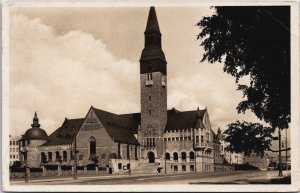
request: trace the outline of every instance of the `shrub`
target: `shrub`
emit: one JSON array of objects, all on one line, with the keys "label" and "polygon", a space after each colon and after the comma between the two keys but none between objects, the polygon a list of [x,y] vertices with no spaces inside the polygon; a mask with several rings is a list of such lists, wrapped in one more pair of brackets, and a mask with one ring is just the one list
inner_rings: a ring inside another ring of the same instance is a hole
[{"label": "shrub", "polygon": [[72,168],[72,166],[70,165],[62,165],[61,168],[63,170],[71,170]]},{"label": "shrub", "polygon": [[58,165],[44,165],[44,166],[46,169],[47,170],[58,170]]},{"label": "shrub", "polygon": [[30,172],[43,172],[43,169],[41,168],[30,168]]},{"label": "shrub", "polygon": [[87,170],[95,170],[96,167],[98,167],[98,164],[92,163],[93,164],[88,164],[87,166]]}]

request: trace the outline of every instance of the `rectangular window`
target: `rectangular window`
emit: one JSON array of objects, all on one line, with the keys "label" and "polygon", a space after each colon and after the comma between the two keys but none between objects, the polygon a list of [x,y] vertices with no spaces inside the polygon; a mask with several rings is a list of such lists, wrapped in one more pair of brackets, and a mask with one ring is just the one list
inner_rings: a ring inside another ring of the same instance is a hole
[{"label": "rectangular window", "polygon": [[199,145],[199,136],[196,136],[196,142],[195,142],[198,147]]},{"label": "rectangular window", "polygon": [[165,143],[167,140],[167,138],[164,138]]},{"label": "rectangular window", "polygon": [[174,166],[174,171],[178,171],[178,166],[176,166],[178,165]]},{"label": "rectangular window", "polygon": [[190,171],[194,171],[194,165],[190,165]]},{"label": "rectangular window", "polygon": [[15,159],[15,155],[13,155],[13,159]]},{"label": "rectangular window", "polygon": [[152,73],[148,73],[147,76],[147,80],[152,80]]},{"label": "rectangular window", "polygon": [[153,146],[155,146],[156,145],[155,138],[151,139],[153,140]]},{"label": "rectangular window", "polygon": [[179,139],[179,137],[176,137],[176,141],[180,140]]},{"label": "rectangular window", "polygon": [[12,155],[10,155],[10,159],[12,159]]},{"label": "rectangular window", "polygon": [[186,171],[186,165],[182,165],[182,171]]},{"label": "rectangular window", "polygon": [[13,145],[15,145],[15,141],[13,141]]},{"label": "rectangular window", "polygon": [[151,101],[151,96],[149,96],[149,101]]},{"label": "rectangular window", "polygon": [[168,138],[168,141],[171,141],[171,138]]},{"label": "rectangular window", "polygon": [[201,143],[205,142],[204,141],[203,135],[201,135]]},{"label": "rectangular window", "polygon": [[12,141],[10,141],[10,145],[12,145]]},{"label": "rectangular window", "polygon": [[183,139],[183,137],[180,137],[181,142]]},{"label": "rectangular window", "polygon": [[175,141],[175,139],[176,138],[172,137],[172,141]]},{"label": "rectangular window", "polygon": [[18,141],[16,141],[16,145],[18,145]]}]

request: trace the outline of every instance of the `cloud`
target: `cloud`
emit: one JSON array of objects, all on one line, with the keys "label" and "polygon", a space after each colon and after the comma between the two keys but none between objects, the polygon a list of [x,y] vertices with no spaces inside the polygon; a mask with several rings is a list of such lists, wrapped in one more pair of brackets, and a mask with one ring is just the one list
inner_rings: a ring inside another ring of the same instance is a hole
[{"label": "cloud", "polygon": [[139,69],[139,65],[124,59],[120,59],[116,58],[106,49],[106,45],[99,39],[97,39],[91,34],[80,31],[71,31],[62,35],[57,35],[54,29],[44,23],[39,19],[29,19],[26,15],[19,14],[12,17],[10,26],[10,117],[11,133],[23,134],[30,126],[34,111],[37,109],[41,124],[48,134],[49,134],[62,123],[63,119],[62,115],[72,118],[84,117],[88,109],[92,105],[110,111],[118,113],[127,112],[129,108],[133,111],[139,111],[139,95],[137,94],[139,87]]},{"label": "cloud", "polygon": [[[98,34],[97,38],[91,33],[81,30],[80,25],[76,30],[70,29],[62,33],[58,33],[56,28],[37,17],[31,18],[19,12],[11,15],[10,28],[10,132],[21,136],[29,127],[32,121],[34,111],[37,110],[42,126],[49,134],[61,125],[65,117],[72,118],[84,117],[91,105],[115,113],[128,113],[140,111],[140,82],[138,57],[141,50],[136,54],[136,48],[132,50],[124,50],[124,54],[130,52],[131,57],[125,58],[117,57],[114,50],[109,50],[107,45],[110,41],[115,45],[119,43],[120,39],[124,40],[127,36],[103,38]],[[236,107],[242,99],[242,94],[236,91],[236,86],[234,80],[230,75],[223,73],[222,64],[199,63],[203,50],[195,40],[195,36],[198,32],[194,25],[200,17],[199,11],[194,10],[193,19],[183,17],[179,20],[169,20],[169,15],[165,15],[161,12],[160,22],[163,33],[163,47],[168,63],[168,109],[174,107],[180,110],[196,110],[198,106],[202,108],[207,107],[214,131],[220,126],[223,130],[228,123],[238,120],[257,121],[253,113],[237,114]],[[180,33],[175,33],[170,26],[180,26]],[[91,25],[98,27],[95,23],[100,17],[91,18]],[[102,28],[109,29],[109,21]],[[135,35],[144,33],[142,31],[134,31]],[[127,58],[138,58],[133,62]],[[49,18],[55,17],[49,13]],[[186,34],[181,37],[177,34]],[[101,15],[101,10],[96,11]],[[133,42],[133,47],[137,47]]]}]

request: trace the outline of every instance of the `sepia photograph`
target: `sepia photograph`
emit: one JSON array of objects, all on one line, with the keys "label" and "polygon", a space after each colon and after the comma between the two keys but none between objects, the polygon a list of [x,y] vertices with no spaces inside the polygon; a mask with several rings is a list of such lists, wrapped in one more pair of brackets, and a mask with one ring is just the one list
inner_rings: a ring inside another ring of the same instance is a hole
[{"label": "sepia photograph", "polygon": [[[247,184],[245,191],[300,191],[296,182],[299,176],[299,69],[299,3],[289,2],[235,4],[166,4],[157,2],[118,4],[99,3],[95,6],[72,3],[55,5],[19,3],[7,0],[3,8],[3,28],[2,105],[2,185],[5,191],[208,191],[216,190],[225,191],[228,186],[233,191],[239,191]],[[93,189],[92,185],[106,188]]]}]

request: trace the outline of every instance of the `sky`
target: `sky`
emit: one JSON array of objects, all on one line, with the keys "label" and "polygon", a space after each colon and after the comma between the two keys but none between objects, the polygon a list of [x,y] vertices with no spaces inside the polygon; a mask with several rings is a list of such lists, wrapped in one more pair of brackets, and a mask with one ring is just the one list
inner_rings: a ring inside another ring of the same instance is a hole
[{"label": "sky", "polygon": [[[62,124],[65,118],[81,118],[85,116],[91,106],[118,114],[140,112],[140,101],[139,60],[144,44],[144,32],[150,7],[114,8],[15,8],[10,9],[9,79],[10,115],[10,134],[15,135],[22,135],[31,125],[34,112],[37,112],[41,126],[49,135]],[[223,131],[228,124],[237,120],[258,121],[253,113],[237,114],[236,107],[243,98],[242,93],[236,90],[237,86],[233,77],[223,72],[223,63],[211,64],[204,62],[200,62],[203,52],[200,42],[196,37],[200,30],[196,25],[203,17],[211,15],[214,11],[208,7],[156,7],[156,11],[162,36],[162,48],[167,58],[168,100],[168,109],[174,107],[181,111],[207,107],[212,127],[215,132],[219,126]]]}]

